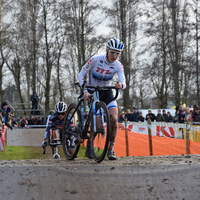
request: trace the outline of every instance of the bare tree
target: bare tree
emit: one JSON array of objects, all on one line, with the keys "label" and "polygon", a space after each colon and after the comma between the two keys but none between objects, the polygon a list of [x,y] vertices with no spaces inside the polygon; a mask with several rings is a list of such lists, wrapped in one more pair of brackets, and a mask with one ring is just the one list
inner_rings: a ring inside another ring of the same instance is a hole
[{"label": "bare tree", "polygon": [[[91,56],[95,55],[100,48],[104,45],[106,40],[104,36],[95,37],[97,31],[98,33],[97,26],[104,20],[96,14],[98,12],[99,6],[98,2],[91,1],[87,0],[74,0],[68,4],[62,5],[65,6],[65,13],[63,21],[65,21],[67,38],[66,39],[65,48],[68,50],[65,52],[69,54],[64,57],[68,61],[65,65],[70,76],[68,77],[69,81],[73,83],[77,80],[78,74],[83,66],[88,60]],[[71,89],[71,93],[74,93],[75,89],[72,83]]]},{"label": "bare tree", "polygon": [[188,87],[189,83],[189,78],[191,78],[191,72],[190,74],[192,56],[186,52],[191,48],[191,39],[190,26],[188,10],[189,4],[185,1],[168,0],[164,0],[159,2],[155,1],[149,1],[152,5],[151,11],[154,9],[155,13],[148,14],[149,19],[147,24],[147,28],[145,31],[146,35],[151,38],[150,45],[147,46],[148,51],[151,56],[150,62],[148,63],[146,68],[154,91],[159,100],[159,108],[167,107],[167,100],[169,96],[174,94],[174,102],[177,106],[182,100],[186,101],[187,97],[188,97],[190,88]]},{"label": "bare tree", "polygon": [[[98,51],[98,50],[101,46],[99,42],[99,38],[101,43],[101,37],[95,39],[92,37],[95,32],[95,27],[101,23],[101,19],[97,19],[97,18],[92,20],[90,19],[92,16],[95,17],[95,12],[99,7],[97,6],[99,6],[96,2],[92,2],[88,0],[74,0],[71,5],[70,10],[70,11],[72,11],[67,14],[71,16],[70,20],[71,28],[70,30],[72,35],[74,39],[70,41],[76,46],[76,51],[77,59],[79,70],[80,71],[82,67],[87,61],[91,55]],[[93,52],[88,51],[93,44],[94,48]],[[69,38],[72,39],[72,37]]]},{"label": "bare tree", "polygon": [[123,105],[125,109],[129,108],[131,104],[130,99],[130,92],[131,90],[130,85],[133,89],[135,84],[133,73],[135,76],[136,70],[135,68],[134,70],[134,59],[133,61],[134,54],[136,35],[137,25],[136,21],[137,13],[137,5],[138,1],[136,0],[130,0],[126,1],[120,0],[114,0],[111,9],[107,9],[107,12],[108,16],[113,20],[110,20],[110,24],[109,24],[113,29],[113,33],[115,33],[109,36],[112,37],[116,37],[121,39],[124,43],[124,49],[121,55],[120,61],[121,61],[124,66],[124,70],[125,74],[127,88],[124,90],[123,95]]},{"label": "bare tree", "polygon": [[[173,81],[173,89],[175,97],[175,103],[176,105],[180,104],[182,97],[181,99],[181,94],[186,95],[188,94],[188,90],[183,94],[182,91],[184,90],[182,86],[184,85],[183,82],[184,76],[188,77],[184,70],[186,66],[190,66],[191,60],[193,59],[190,54],[188,57],[188,50],[192,47],[190,46],[191,40],[191,35],[189,35],[191,29],[188,18],[189,14],[187,12],[188,2],[186,1],[171,0],[167,5],[168,8],[171,15],[170,14],[171,22],[171,38],[170,45],[171,49],[169,51],[170,59],[170,63],[172,67],[172,72],[171,76]],[[185,87],[185,88],[188,87],[188,83]],[[188,70],[185,71],[188,72]]]},{"label": "bare tree", "polygon": [[152,61],[152,65],[150,62],[147,62],[147,65],[145,69],[146,76],[150,79],[152,88],[159,100],[159,108],[167,107],[168,88],[170,84],[170,79],[166,78],[169,76],[169,67],[167,64],[167,51],[168,51],[167,47],[169,35],[168,31],[169,27],[169,23],[168,18],[166,14],[166,8],[165,1],[157,2],[157,3],[153,1],[151,2],[153,6],[147,11],[154,10],[154,13],[148,14],[151,12],[147,12],[148,16],[147,28],[144,32],[147,37],[151,37],[152,39],[150,41],[149,45],[146,47],[148,51],[151,51],[151,57],[154,59],[148,59]]},{"label": "bare tree", "polygon": [[9,51],[8,53],[7,46],[8,42],[9,44],[9,38],[7,32],[12,21],[12,19],[10,16],[11,20],[10,21],[5,19],[9,18],[8,17],[10,13],[8,12],[12,9],[11,2],[10,0],[6,1],[2,0],[0,2],[0,100],[2,103],[3,99],[3,81],[5,69],[3,71],[3,67],[6,66],[6,60],[8,57]]},{"label": "bare tree", "polygon": [[200,22],[199,15],[200,11],[199,6],[199,1],[197,0],[192,1],[194,2],[194,8],[193,8],[195,15],[195,24],[194,22],[195,27],[195,31],[196,47],[196,88],[197,100],[197,104],[200,105],[200,93],[199,95],[200,90],[199,75],[199,43],[200,37],[199,32]]},{"label": "bare tree", "polygon": [[[3,80],[4,71],[10,70],[12,76],[20,97],[20,102],[29,101],[31,90],[36,90],[40,97],[41,103],[45,103],[46,114],[56,101],[61,100],[70,102],[73,98],[75,90],[70,84],[77,81],[77,76],[82,67],[90,57],[97,53],[100,48],[104,47],[109,38],[117,37],[124,42],[124,49],[121,55],[120,60],[124,67],[127,87],[123,94],[123,100],[124,108],[141,105],[143,107],[147,106],[146,101],[153,93],[159,98],[159,107],[166,107],[168,97],[174,95],[174,102],[178,105],[181,101],[188,102],[191,94],[195,94],[199,102],[199,70],[198,41],[199,37],[198,32],[199,27],[198,0],[193,0],[192,2],[177,0],[164,0],[160,1],[152,0],[147,0],[143,2],[136,0],[113,0],[110,8],[100,7],[100,2],[96,2],[88,0],[76,0],[72,1],[68,0],[23,0],[5,1],[1,0],[0,12],[0,83],[0,94],[2,99],[3,94],[2,83],[6,87],[13,83],[10,78],[7,85]],[[100,36],[97,27],[105,19],[103,13],[106,12],[106,18],[111,19],[108,25],[113,31],[107,36]],[[145,32],[145,38],[140,53],[138,50],[138,37],[136,33],[139,29],[138,25],[139,19],[143,19],[139,33]],[[141,11],[139,6],[144,6]],[[23,93],[27,94],[23,98]],[[100,11],[101,15],[97,15]],[[144,42],[147,38],[148,42]]]},{"label": "bare tree", "polygon": [[[38,0],[29,0],[27,3],[28,21],[29,22],[27,25],[29,28],[25,31],[28,31],[29,38],[28,42],[29,58],[29,63],[26,68],[27,73],[27,79],[29,76],[32,91],[36,91],[37,81],[36,72],[37,74],[38,66],[38,61],[37,57],[39,44],[40,39],[39,37],[40,33],[36,33],[40,30],[37,29],[37,20],[38,16],[39,8]],[[30,88],[29,84],[28,86],[28,89]],[[28,91],[28,93],[30,93],[29,90]]]},{"label": "bare tree", "polygon": [[[42,54],[41,56],[44,61],[44,64],[42,65],[45,73],[45,82],[44,86],[45,92],[45,105],[46,115],[48,115],[50,108],[50,87],[51,75],[52,71],[53,63],[54,58],[52,53],[54,50],[53,51],[54,43],[54,38],[51,38],[51,30],[53,23],[51,23],[55,20],[53,16],[52,15],[52,10],[50,10],[50,7],[56,2],[42,0],[40,4],[42,10],[41,13],[41,22],[40,26],[43,31],[44,37]],[[51,14],[51,19],[50,17]]]},{"label": "bare tree", "polygon": [[[10,63],[6,61],[7,66],[12,73],[14,78],[16,87],[20,98],[20,100],[23,104],[24,100],[21,92],[22,91],[21,84],[22,86],[21,82],[22,74],[22,64],[19,57],[16,54],[16,58],[14,58],[12,63],[8,64]],[[25,107],[22,103],[22,109],[25,110]]]}]

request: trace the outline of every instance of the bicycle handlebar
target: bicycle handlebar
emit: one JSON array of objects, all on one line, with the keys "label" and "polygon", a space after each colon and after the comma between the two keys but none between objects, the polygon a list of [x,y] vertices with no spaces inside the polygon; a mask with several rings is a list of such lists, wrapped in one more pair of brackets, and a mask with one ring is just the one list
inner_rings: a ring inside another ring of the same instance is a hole
[{"label": "bicycle handlebar", "polygon": [[81,89],[81,93],[79,97],[77,98],[81,98],[83,96],[85,88],[91,88],[95,89],[95,91],[110,89],[115,89],[116,91],[116,93],[113,99],[113,101],[117,99],[119,93],[119,89],[117,88],[114,87],[116,86],[100,86],[96,85],[98,86],[86,85],[86,81],[84,81],[83,86],[82,84],[82,88],[77,81],[75,84],[75,85],[79,85]]}]

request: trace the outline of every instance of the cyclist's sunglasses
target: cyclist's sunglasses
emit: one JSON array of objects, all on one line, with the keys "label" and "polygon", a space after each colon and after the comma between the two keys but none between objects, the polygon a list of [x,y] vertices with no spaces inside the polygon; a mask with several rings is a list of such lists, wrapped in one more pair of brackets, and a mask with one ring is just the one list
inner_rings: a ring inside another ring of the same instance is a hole
[{"label": "cyclist's sunglasses", "polygon": [[64,116],[66,114],[64,113],[57,113],[58,117],[60,115]]},{"label": "cyclist's sunglasses", "polygon": [[120,52],[116,52],[116,51],[109,50],[109,52],[113,55],[118,55],[116,56],[120,55]]}]

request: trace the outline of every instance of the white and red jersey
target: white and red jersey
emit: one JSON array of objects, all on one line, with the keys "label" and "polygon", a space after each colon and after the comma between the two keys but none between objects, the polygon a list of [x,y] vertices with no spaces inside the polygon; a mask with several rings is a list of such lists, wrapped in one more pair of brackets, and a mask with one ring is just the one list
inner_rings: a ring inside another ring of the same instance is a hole
[{"label": "white and red jersey", "polygon": [[118,74],[119,82],[123,84],[123,89],[127,88],[126,87],[123,65],[117,60],[113,63],[108,63],[106,60],[106,55],[100,55],[96,56],[93,56],[83,67],[78,76],[80,86],[81,85],[83,84],[85,75],[89,73],[89,79],[88,84],[95,86],[97,85],[102,86],[110,86],[111,83],[109,82],[111,81],[116,72]]}]

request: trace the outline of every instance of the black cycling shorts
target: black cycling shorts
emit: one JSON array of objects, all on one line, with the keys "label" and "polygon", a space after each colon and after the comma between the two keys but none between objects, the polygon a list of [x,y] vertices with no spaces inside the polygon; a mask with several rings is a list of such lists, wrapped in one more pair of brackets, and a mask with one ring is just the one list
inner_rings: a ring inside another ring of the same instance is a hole
[{"label": "black cycling shorts", "polygon": [[[100,101],[106,102],[104,103],[107,105],[111,102],[112,102],[114,97],[113,94],[112,89],[107,89],[109,90],[100,90],[99,93],[99,97]],[[89,93],[92,94],[94,93],[94,91],[88,90]]]}]

